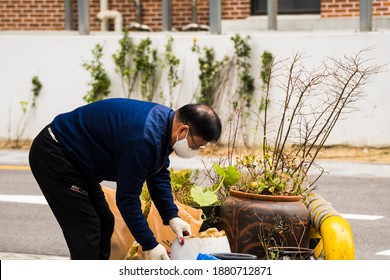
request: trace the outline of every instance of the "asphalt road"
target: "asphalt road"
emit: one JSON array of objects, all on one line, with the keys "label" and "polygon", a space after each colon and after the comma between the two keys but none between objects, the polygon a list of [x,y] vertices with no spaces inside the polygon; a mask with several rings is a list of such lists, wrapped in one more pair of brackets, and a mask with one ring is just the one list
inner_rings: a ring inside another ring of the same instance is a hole
[{"label": "asphalt road", "polygon": [[[377,165],[359,166],[361,172],[342,172],[351,168],[351,165],[339,163],[337,165],[328,165],[336,171],[322,176],[318,183],[317,193],[322,195],[327,201],[331,202],[333,207],[346,218],[352,228],[355,244],[355,258],[361,260],[390,260],[390,172],[386,174],[387,167],[390,171],[390,166]],[[68,251],[60,229],[53,215],[41,196],[41,192],[30,171],[26,167],[18,170],[11,166],[0,166],[0,211],[1,215],[0,222],[0,252],[62,256],[68,257]],[[12,202],[11,195],[17,195],[18,202]],[[375,170],[380,170],[384,168],[383,172],[376,174]],[[370,168],[374,171],[367,173]],[[108,186],[115,186],[107,183]]]}]

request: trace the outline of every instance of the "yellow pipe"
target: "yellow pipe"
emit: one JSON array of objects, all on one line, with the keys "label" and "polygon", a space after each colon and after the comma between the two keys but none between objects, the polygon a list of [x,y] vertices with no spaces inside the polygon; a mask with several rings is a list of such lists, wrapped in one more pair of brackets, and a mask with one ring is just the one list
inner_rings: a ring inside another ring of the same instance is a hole
[{"label": "yellow pipe", "polygon": [[320,234],[322,238],[323,242],[324,250],[324,259],[329,260],[351,260],[355,259],[354,252],[354,244],[352,232],[350,227],[348,223],[345,219],[340,216],[333,216],[323,221],[320,230]]},{"label": "yellow pipe", "polygon": [[321,236],[317,230],[312,226],[310,228],[310,241],[309,248],[314,250],[314,255],[316,259],[324,259],[323,252],[323,244]]},{"label": "yellow pipe", "polygon": [[315,243],[313,246],[316,258],[322,258],[328,260],[351,260],[355,259],[354,252],[354,243],[352,231],[347,221],[337,213],[337,211],[325,200],[320,196],[316,194],[311,194],[307,199],[306,203],[311,219],[310,239]]}]

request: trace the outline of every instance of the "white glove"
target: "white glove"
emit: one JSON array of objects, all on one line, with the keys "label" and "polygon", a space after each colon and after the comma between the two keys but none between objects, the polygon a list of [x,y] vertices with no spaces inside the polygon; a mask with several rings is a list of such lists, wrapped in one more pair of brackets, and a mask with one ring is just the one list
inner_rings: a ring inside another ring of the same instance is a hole
[{"label": "white glove", "polygon": [[170,259],[166,250],[165,247],[160,244],[157,245],[157,246],[150,250],[147,250],[145,251],[146,255],[146,259],[153,260],[170,260]]},{"label": "white glove", "polygon": [[184,239],[183,235],[187,236],[191,235],[191,228],[189,224],[184,221],[180,218],[179,217],[175,217],[169,221],[169,224],[173,232],[176,234],[180,244],[183,245],[184,243]]}]

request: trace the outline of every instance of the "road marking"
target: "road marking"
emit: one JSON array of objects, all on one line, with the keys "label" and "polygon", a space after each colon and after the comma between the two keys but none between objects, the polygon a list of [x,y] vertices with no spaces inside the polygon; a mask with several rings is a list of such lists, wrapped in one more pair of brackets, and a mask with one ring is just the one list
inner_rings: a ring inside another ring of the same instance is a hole
[{"label": "road marking", "polygon": [[30,167],[28,166],[21,166],[5,165],[0,165],[0,169],[3,170],[30,170]]},{"label": "road marking", "polygon": [[376,253],[376,255],[389,256],[390,256],[390,250],[386,250],[384,251],[383,251]]},{"label": "road marking", "polygon": [[384,218],[384,216],[373,215],[355,214],[340,214],[343,218],[347,219],[360,220],[378,220]]},{"label": "road marking", "polygon": [[25,203],[34,204],[40,204],[44,205],[48,203],[47,202],[43,195],[0,195],[0,201],[5,202]]}]

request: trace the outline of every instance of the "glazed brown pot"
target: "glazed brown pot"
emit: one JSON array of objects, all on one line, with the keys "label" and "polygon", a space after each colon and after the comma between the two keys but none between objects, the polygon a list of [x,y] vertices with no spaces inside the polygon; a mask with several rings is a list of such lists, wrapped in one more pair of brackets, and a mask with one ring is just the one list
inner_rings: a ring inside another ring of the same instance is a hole
[{"label": "glazed brown pot", "polygon": [[228,198],[222,203],[218,221],[218,228],[225,230],[231,249],[232,253],[242,253],[255,255],[260,259],[267,259],[267,248],[272,247],[298,247],[307,248],[309,244],[310,218],[307,208],[301,201],[301,196],[278,196],[253,194],[231,190]]}]

